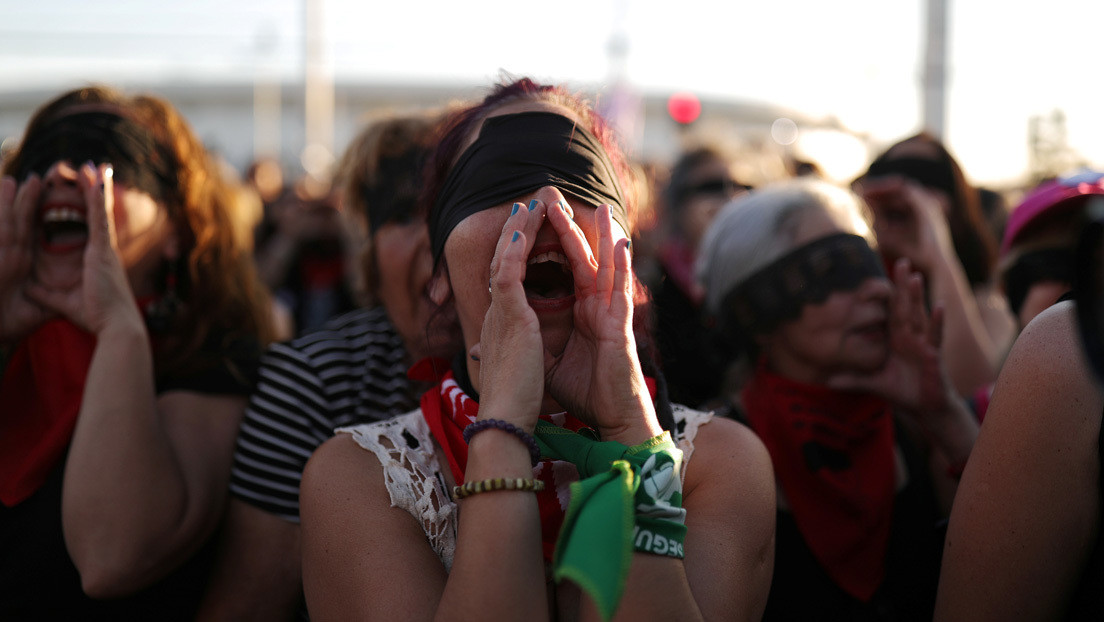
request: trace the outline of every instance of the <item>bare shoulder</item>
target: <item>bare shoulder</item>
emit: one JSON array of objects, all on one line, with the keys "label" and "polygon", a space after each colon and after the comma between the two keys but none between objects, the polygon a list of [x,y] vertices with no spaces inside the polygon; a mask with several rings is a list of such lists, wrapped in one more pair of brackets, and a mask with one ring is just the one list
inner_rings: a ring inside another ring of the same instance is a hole
[{"label": "bare shoulder", "polygon": [[762,615],[770,585],[773,567],[776,512],[775,485],[770,458],[766,448],[754,432],[742,424],[729,419],[715,417],[699,428],[694,444],[694,452],[686,468],[683,505],[687,512],[686,561],[685,566],[688,579],[702,612],[707,619],[757,619]]},{"label": "bare shoulder", "polygon": [[730,419],[715,416],[706,424],[701,427],[694,441],[694,453],[687,470],[687,485],[688,491],[695,484],[721,474],[728,478],[745,477],[756,479],[768,479],[770,487],[773,491],[773,475],[769,454],[766,448],[756,434],[744,424]]},{"label": "bare shoulder", "polygon": [[[350,434],[339,433],[317,449],[305,468],[301,491],[304,590],[312,617],[371,620],[430,619],[442,592],[446,575],[444,568],[429,544],[419,521],[405,510],[392,506],[383,473],[384,468],[375,454],[362,448]],[[404,590],[394,590],[393,585],[404,585]]]},{"label": "bare shoulder", "polygon": [[1073,302],[1065,302],[1051,307],[1035,318],[1024,330],[1015,343],[995,386],[991,411],[985,420],[989,427],[1002,428],[1005,421],[1014,421],[1018,427],[1024,426],[1046,435],[1064,434],[1081,426],[1098,427],[1103,396],[1087,365],[1081,350]]},{"label": "bare shoulder", "polygon": [[325,442],[314,451],[304,470],[301,487],[303,503],[319,501],[318,497],[335,494],[339,497],[348,498],[349,494],[354,492],[365,500],[380,492],[385,492],[381,464],[374,454],[361,448],[350,434],[339,433]]}]

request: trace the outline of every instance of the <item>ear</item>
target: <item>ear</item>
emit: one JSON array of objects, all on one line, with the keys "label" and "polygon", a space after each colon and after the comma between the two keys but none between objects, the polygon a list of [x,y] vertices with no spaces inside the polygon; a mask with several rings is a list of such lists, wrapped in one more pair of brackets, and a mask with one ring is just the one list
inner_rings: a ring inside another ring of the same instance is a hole
[{"label": "ear", "polygon": [[429,295],[431,300],[438,306],[442,306],[452,297],[451,285],[447,265],[442,261],[436,270],[430,280],[429,287]]}]

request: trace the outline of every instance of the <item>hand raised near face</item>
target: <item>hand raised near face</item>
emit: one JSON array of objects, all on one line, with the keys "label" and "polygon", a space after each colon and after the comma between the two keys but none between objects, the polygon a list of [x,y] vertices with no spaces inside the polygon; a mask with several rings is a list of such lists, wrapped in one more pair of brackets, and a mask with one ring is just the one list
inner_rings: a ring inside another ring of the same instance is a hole
[{"label": "hand raised near face", "polygon": [[892,258],[905,257],[911,260],[912,264],[925,273],[929,273],[936,261],[956,257],[942,199],[939,194],[915,182],[899,176],[891,176],[863,181],[861,190],[863,197],[871,208],[874,216],[874,229],[881,251]]},{"label": "hand raised near face", "polygon": [[535,427],[544,394],[544,370],[545,358],[539,320],[527,301],[523,284],[527,260],[537,233],[545,217],[545,205],[537,203],[532,211],[518,202],[513,205],[511,214],[504,224],[492,259],[489,287],[492,300],[484,318],[479,344],[473,350],[479,361],[480,416],[506,420],[531,433]]},{"label": "hand raised near face", "polygon": [[86,163],[77,171],[77,183],[86,203],[89,237],[85,247],[80,281],[68,287],[52,288],[37,283],[28,287],[28,295],[39,304],[68,319],[85,330],[97,335],[113,325],[142,326],[143,323],[118,252],[114,222],[114,195],[111,165],[102,165],[98,168]]},{"label": "hand raised near face", "polygon": [[628,240],[621,235],[614,236],[614,226],[608,205],[600,206],[595,213],[598,257],[594,257],[582,231],[568,215],[566,202],[562,201],[549,207],[548,217],[558,235],[570,265],[575,283],[574,326],[563,352],[549,360],[546,373],[548,389],[555,400],[581,419],[597,427],[605,438],[613,438],[626,431],[644,431],[643,440],[659,432],[653,405],[648,393],[639,361],[632,327],[633,311],[633,282]]},{"label": "hand raised near face", "polygon": [[34,216],[43,184],[37,175],[32,175],[23,183],[18,185],[14,178],[5,176],[0,182],[0,344],[18,341],[52,316],[53,312],[43,307],[27,296],[26,289],[31,280],[35,238]]},{"label": "hand raised near face", "polygon": [[924,305],[924,288],[923,277],[913,270],[910,262],[902,257],[894,265],[894,291],[889,310],[889,355],[884,366],[874,374],[844,374],[831,379],[829,385],[839,389],[867,391],[884,397],[906,411],[919,416],[932,412],[943,412],[954,395],[940,352],[942,338],[943,310],[937,305],[929,314]]}]

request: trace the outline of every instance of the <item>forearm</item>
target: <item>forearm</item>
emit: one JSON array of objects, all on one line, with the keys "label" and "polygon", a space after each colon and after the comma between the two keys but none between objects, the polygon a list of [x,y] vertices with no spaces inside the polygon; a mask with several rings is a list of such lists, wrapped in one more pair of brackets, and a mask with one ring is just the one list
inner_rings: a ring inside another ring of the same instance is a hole
[{"label": "forearm", "polygon": [[215,567],[196,620],[202,622],[214,622],[222,620],[246,621],[251,620],[269,622],[294,620],[302,596],[301,541],[299,525],[285,520],[238,499],[232,499],[220,535],[220,545]]},{"label": "forearm", "polygon": [[188,522],[185,480],[159,418],[156,407],[152,357],[144,326],[125,323],[105,329],[99,336],[87,379],[85,392],[67,463],[63,493],[62,517],[67,547],[85,582],[93,591],[111,594],[159,566],[175,547],[183,530],[196,528]]},{"label": "forearm", "polygon": [[[633,557],[624,593],[613,619],[617,621],[691,621],[704,619],[690,588],[683,560],[670,557],[637,552]],[[582,608],[583,620],[601,622],[601,617],[597,609],[588,598]]]},{"label": "forearm", "polygon": [[[544,568],[541,546],[540,519],[536,497],[532,492],[510,491],[479,493],[459,501],[460,507],[455,560],[438,608],[437,619],[506,619],[545,620],[548,615]],[[513,435],[497,430],[488,430],[471,437],[465,481],[478,481],[494,478],[532,478],[532,469],[528,448]]]},{"label": "forearm", "polygon": [[929,275],[931,303],[941,305],[944,310],[944,351],[953,352],[955,356],[945,357],[948,371],[957,392],[961,395],[969,395],[979,387],[995,380],[996,372],[1003,354],[990,335],[983,319],[974,294],[960,265],[953,258],[937,262]]}]

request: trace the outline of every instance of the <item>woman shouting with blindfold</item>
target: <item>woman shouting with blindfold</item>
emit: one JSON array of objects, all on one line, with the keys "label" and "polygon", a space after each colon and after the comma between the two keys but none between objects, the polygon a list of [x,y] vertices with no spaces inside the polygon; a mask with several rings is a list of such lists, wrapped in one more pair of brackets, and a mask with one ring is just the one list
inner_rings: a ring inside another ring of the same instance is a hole
[{"label": "woman shouting with blindfold", "polygon": [[0,475],[0,619],[190,619],[206,579],[206,545],[222,514],[236,430],[269,327],[269,300],[254,275],[244,221],[235,214],[243,197],[228,184],[180,115],[166,101],[150,96],[129,97],[107,88],[91,87],[65,93],[36,111],[18,148],[5,163],[0,189]]},{"label": "woman shouting with blindfold", "polygon": [[454,305],[466,348],[453,361],[423,366],[439,378],[416,411],[387,422],[344,429],[311,457],[303,482],[304,587],[312,619],[718,619],[757,619],[765,597],[772,559],[774,487],[766,452],[746,427],[669,403],[650,358],[636,305],[644,299],[633,277],[628,239],[634,216],[625,162],[599,116],[566,91],[522,80],[496,88],[483,102],[458,110],[446,125],[428,175],[429,231],[437,268],[431,290],[436,303]]}]

